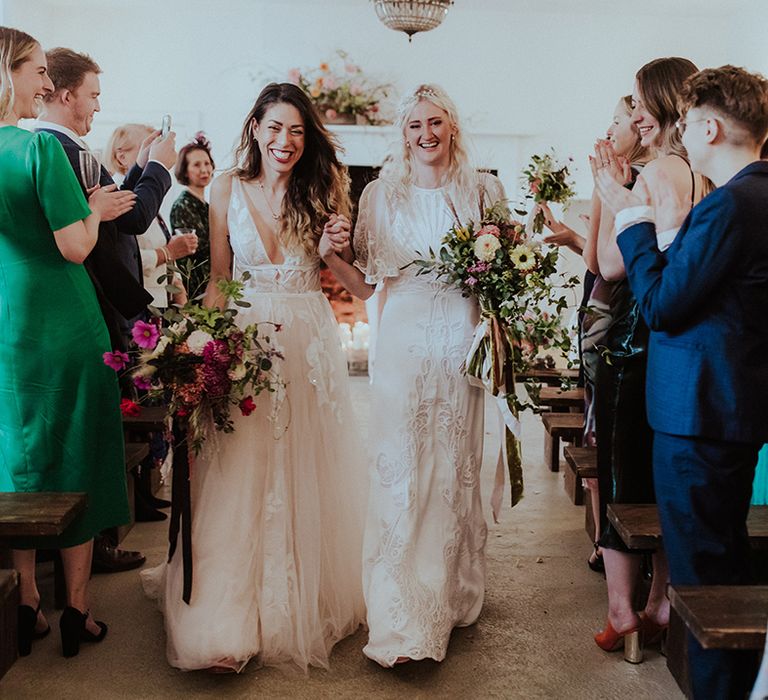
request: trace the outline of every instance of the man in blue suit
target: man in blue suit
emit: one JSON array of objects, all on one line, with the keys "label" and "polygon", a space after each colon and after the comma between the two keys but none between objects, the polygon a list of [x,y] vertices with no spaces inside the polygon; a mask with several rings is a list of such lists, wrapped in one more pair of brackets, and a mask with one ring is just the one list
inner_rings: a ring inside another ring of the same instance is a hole
[{"label": "man in blue suit", "polygon": [[[742,584],[751,583],[749,547],[746,523],[758,450],[768,439],[768,421],[759,409],[768,395],[768,162],[758,160],[768,132],[768,80],[739,68],[728,66],[699,72],[688,79],[680,99],[680,128],[692,169],[709,178],[717,187],[683,218],[669,187],[649,192],[642,182],[630,193],[613,179],[610,162],[596,163],[596,184],[605,206],[616,214],[616,230],[629,282],[651,331],[647,379],[648,419],[654,431],[654,480],[671,580],[675,585]],[[689,634],[689,665],[693,698],[744,698],[754,679],[754,659],[750,653],[704,650]],[[655,233],[680,225],[679,233],[665,254],[658,251]]]}]

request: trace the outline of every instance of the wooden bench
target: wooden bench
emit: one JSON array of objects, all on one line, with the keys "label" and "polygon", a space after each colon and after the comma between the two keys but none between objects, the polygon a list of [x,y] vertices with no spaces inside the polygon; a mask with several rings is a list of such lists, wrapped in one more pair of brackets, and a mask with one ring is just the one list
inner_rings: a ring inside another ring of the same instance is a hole
[{"label": "wooden bench", "polygon": [[669,586],[669,595],[671,607],[669,629],[667,639],[667,667],[683,692],[689,696],[688,642],[687,628],[705,649],[750,650],[762,650],[765,644],[766,626],[768,619],[768,585],[752,586]]},{"label": "wooden bench", "polygon": [[167,406],[142,406],[139,415],[134,417],[130,416],[123,416],[123,425],[124,431],[129,437],[134,434],[145,434],[149,432],[163,432],[165,429],[165,419],[167,411]]},{"label": "wooden bench", "polygon": [[19,603],[18,575],[16,571],[2,569],[0,573],[0,680],[17,659],[17,611]]},{"label": "wooden bench", "polygon": [[576,368],[553,369],[549,368],[532,368],[524,373],[518,374],[515,378],[517,382],[524,382],[529,380],[552,386],[559,386],[565,381],[577,381],[580,371]]},{"label": "wooden bench", "polygon": [[579,413],[544,413],[541,418],[545,429],[544,450],[544,459],[550,470],[555,472],[559,471],[560,453],[560,439],[579,445],[583,436],[584,415]]},{"label": "wooden bench", "polygon": [[[653,504],[608,504],[607,509],[607,516],[628,548],[635,549],[655,550],[661,545],[662,535],[657,506]],[[752,549],[768,550],[768,506],[752,506],[749,511],[747,521],[750,543]]]},{"label": "wooden bench", "polygon": [[579,506],[585,504],[585,495],[582,480],[586,478],[597,478],[597,449],[593,447],[587,447],[565,446],[564,455],[567,466],[564,472],[564,483],[565,489],[574,504]]},{"label": "wooden bench", "polygon": [[87,501],[86,493],[62,493],[40,492],[38,493],[0,493],[0,538],[51,536],[59,536],[80,512],[84,511]]},{"label": "wooden bench", "polygon": [[558,387],[546,386],[541,388],[539,396],[539,405],[548,407],[554,412],[569,412],[580,413],[584,411],[584,389],[580,387],[568,390],[562,390]]},{"label": "wooden bench", "polygon": [[127,485],[127,491],[130,514],[130,519],[128,523],[117,527],[117,543],[122,542],[131,530],[135,522],[135,487],[134,480],[131,474],[149,454],[149,445],[146,443],[137,443],[127,442],[125,445],[125,458]]}]

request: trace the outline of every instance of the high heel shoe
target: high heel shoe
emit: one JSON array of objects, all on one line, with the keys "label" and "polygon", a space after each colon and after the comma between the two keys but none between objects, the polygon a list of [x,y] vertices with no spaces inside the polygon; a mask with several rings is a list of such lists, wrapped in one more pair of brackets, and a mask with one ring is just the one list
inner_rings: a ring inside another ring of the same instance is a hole
[{"label": "high heel shoe", "polygon": [[602,554],[599,551],[599,545],[596,540],[594,543],[594,551],[589,557],[587,562],[590,569],[595,572],[605,574],[605,567]]},{"label": "high heel shoe", "polygon": [[86,622],[88,618],[88,612],[82,612],[72,607],[66,607],[60,618],[60,627],[63,657],[72,657],[78,655],[81,642],[101,642],[107,634],[107,625],[99,621],[94,621],[100,627],[100,634],[95,634],[86,629]]},{"label": "high heel shoe", "polygon": [[606,621],[605,629],[594,636],[594,640],[599,647],[605,651],[610,652],[617,651],[623,647],[624,651],[624,660],[630,663],[637,664],[643,662],[643,656],[642,639],[640,626],[635,627],[622,633],[617,632],[612,626],[610,621]]},{"label": "high heel shoe", "polygon": [[666,640],[669,627],[668,623],[664,625],[659,624],[653,620],[643,611],[639,613],[640,623],[640,627],[642,634],[644,646],[659,644],[662,655],[666,655]]},{"label": "high heel shoe", "polygon": [[31,652],[32,641],[36,639],[41,639],[51,632],[50,625],[47,625],[46,629],[39,632],[35,630],[40,609],[40,604],[36,609],[26,605],[19,605],[17,615],[18,656],[28,656]]}]

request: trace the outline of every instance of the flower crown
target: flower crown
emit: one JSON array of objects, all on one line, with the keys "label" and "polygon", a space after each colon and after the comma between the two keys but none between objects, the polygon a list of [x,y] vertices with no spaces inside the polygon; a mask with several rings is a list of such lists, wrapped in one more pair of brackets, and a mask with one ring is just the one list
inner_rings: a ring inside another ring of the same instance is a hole
[{"label": "flower crown", "polygon": [[415,92],[415,97],[419,98],[438,99],[439,97],[435,90],[428,86],[422,86]]},{"label": "flower crown", "polygon": [[195,133],[189,145],[194,146],[201,148],[205,150],[210,150],[210,142],[203,131],[198,131],[200,132]]}]

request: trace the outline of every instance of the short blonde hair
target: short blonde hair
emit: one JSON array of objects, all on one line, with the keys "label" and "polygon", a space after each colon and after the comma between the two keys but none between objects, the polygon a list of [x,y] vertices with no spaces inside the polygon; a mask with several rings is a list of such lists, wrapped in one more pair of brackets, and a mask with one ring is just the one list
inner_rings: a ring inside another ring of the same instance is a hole
[{"label": "short blonde hair", "polygon": [[32,36],[16,29],[5,27],[0,27],[0,119],[6,119],[11,115],[14,104],[14,90],[12,78],[12,72],[18,69],[24,62],[28,60],[31,54],[39,44]]},{"label": "short blonde hair", "polygon": [[137,142],[140,142],[154,130],[151,126],[137,123],[130,123],[118,127],[114,130],[108,141],[104,151],[104,165],[109,172],[113,175],[118,172],[124,175],[128,172],[122,168],[117,157],[118,152]]}]

